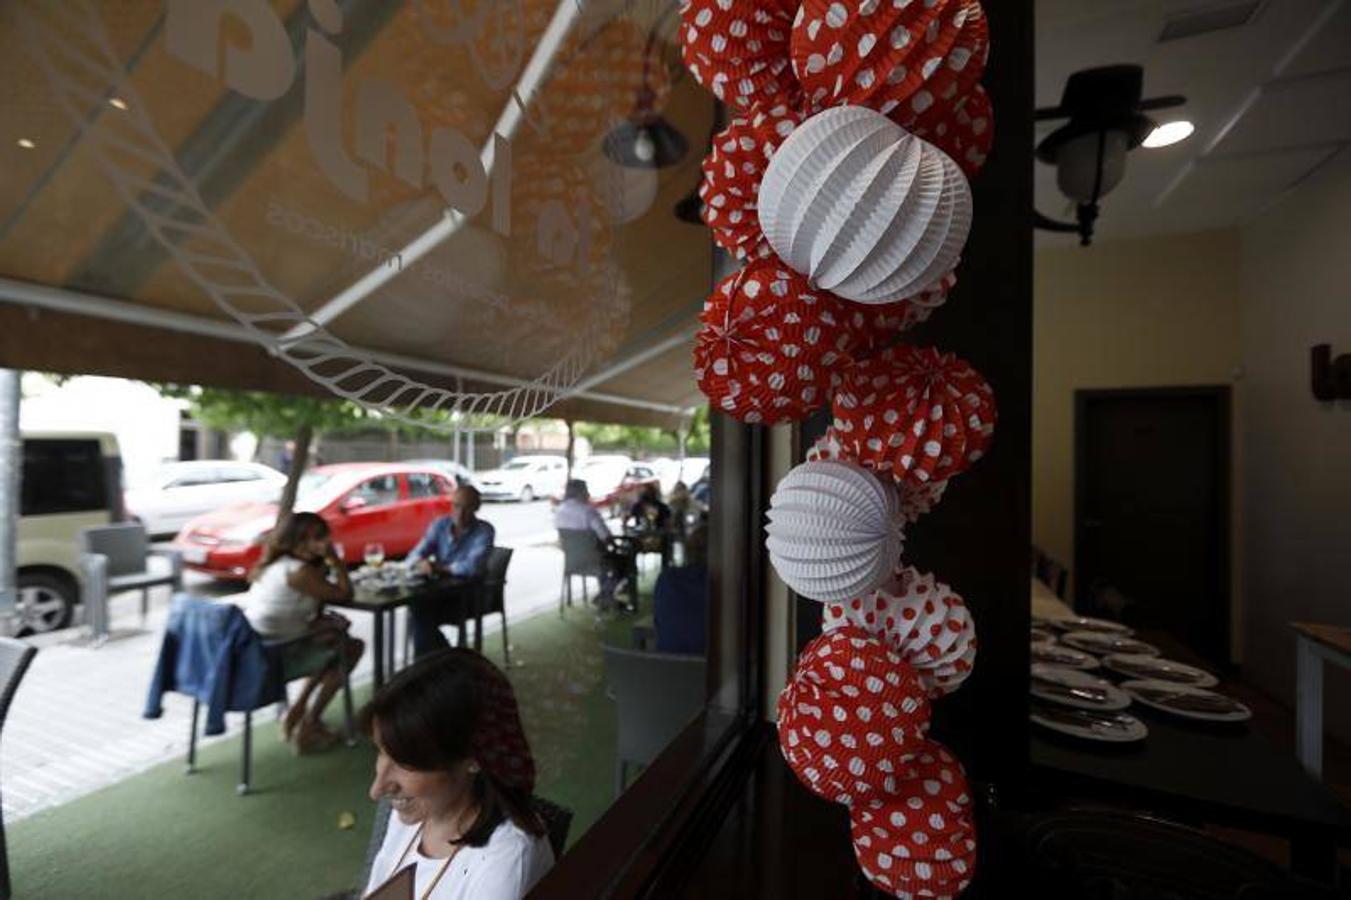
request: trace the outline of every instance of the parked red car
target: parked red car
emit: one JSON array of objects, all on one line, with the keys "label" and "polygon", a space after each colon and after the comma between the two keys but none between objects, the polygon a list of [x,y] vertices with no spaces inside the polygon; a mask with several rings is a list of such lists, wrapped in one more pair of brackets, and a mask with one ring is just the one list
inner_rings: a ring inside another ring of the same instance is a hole
[{"label": "parked red car", "polygon": [[[365,545],[376,541],[384,546],[387,559],[404,556],[415,546],[433,519],[451,513],[455,480],[429,466],[413,464],[353,463],[316,467],[305,474],[299,483],[295,510],[318,512],[330,526],[334,542],[341,545],[346,563],[361,563]],[[232,505],[189,521],[173,542],[188,568],[225,580],[243,580],[259,559],[268,534],[275,522],[277,507],[269,502]]]}]

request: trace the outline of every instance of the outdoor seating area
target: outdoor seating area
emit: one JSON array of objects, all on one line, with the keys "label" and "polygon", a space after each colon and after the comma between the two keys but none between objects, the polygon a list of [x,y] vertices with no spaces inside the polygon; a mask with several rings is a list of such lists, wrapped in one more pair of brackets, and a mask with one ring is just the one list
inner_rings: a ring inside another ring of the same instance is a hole
[{"label": "outdoor seating area", "polygon": [[[8,836],[9,857],[20,870],[14,896],[57,899],[96,890],[108,880],[139,884],[146,896],[166,895],[191,883],[195,897],[225,897],[236,891],[272,896],[325,896],[352,890],[361,881],[369,844],[382,812],[366,798],[375,754],[367,736],[318,756],[298,758],[276,736],[279,725],[271,702],[259,707],[241,729],[246,713],[226,712],[230,734],[203,742],[186,768],[182,752],[141,773],[12,824]],[[537,795],[572,814],[564,833],[575,842],[614,799],[620,755],[646,726],[648,717],[666,708],[665,736],[693,715],[700,682],[691,682],[694,694],[677,710],[652,697],[650,680],[636,686],[649,692],[640,708],[627,705],[629,694],[614,698],[603,661],[611,646],[628,646],[634,615],[617,614],[597,629],[593,610],[580,603],[559,616],[545,607],[511,626],[511,648],[520,659],[515,667],[506,665],[505,644],[492,639],[493,619],[483,652],[510,675],[538,766]],[[244,881],[233,868],[202,868],[202,857],[225,860],[256,848],[263,827],[277,864],[256,867]],[[131,850],[157,840],[163,821],[180,821],[176,841],[182,849],[146,872]],[[89,867],[58,866],[48,854],[70,839],[101,849],[88,855]],[[165,694],[164,709],[181,721],[198,703],[186,695]],[[352,701],[358,710],[370,696],[372,671],[360,669]],[[650,614],[652,577],[640,584],[639,605]],[[646,763],[662,744],[643,738],[653,750],[628,761]],[[242,759],[251,759],[251,775],[240,776]],[[313,860],[313,868],[293,866],[294,858]],[[336,709],[329,717],[340,727],[345,713]],[[125,822],[125,811],[136,810],[135,825]],[[250,785],[246,796],[235,796],[245,781]],[[119,836],[116,842],[98,837],[111,831]],[[135,616],[130,604],[122,616]]]}]

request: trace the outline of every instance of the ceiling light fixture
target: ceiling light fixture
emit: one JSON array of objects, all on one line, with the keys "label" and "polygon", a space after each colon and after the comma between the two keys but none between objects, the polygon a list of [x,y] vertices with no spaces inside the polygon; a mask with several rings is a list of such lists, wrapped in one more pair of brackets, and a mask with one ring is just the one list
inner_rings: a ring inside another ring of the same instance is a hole
[{"label": "ceiling light fixture", "polygon": [[683,135],[661,116],[654,115],[645,121],[631,119],[621,123],[608,133],[604,140],[604,151],[611,160],[620,165],[637,168],[663,168],[676,164],[688,151],[688,144]]},{"label": "ceiling light fixture", "polygon": [[659,29],[662,23],[678,6],[671,4],[653,25],[649,33],[644,50],[642,83],[633,109],[626,120],[610,131],[604,139],[603,148],[606,155],[618,165],[637,168],[664,168],[677,164],[688,152],[688,140],[662,116],[657,108],[657,98],[651,82],[651,70]]},{"label": "ceiling light fixture", "polygon": [[1037,120],[1068,118],[1068,122],[1047,136],[1035,149],[1038,160],[1056,167],[1058,188],[1076,204],[1076,222],[1055,221],[1034,210],[1034,225],[1046,230],[1079,234],[1082,247],[1091,244],[1100,199],[1114,189],[1124,177],[1127,152],[1137,147],[1156,131],[1156,123],[1142,112],[1178,106],[1187,102],[1183,96],[1169,96],[1142,100],[1143,69],[1137,65],[1115,65],[1084,70],[1070,75],[1059,106],[1036,110]]},{"label": "ceiling light fixture", "polygon": [[1166,147],[1179,142],[1191,136],[1195,129],[1194,124],[1186,120],[1177,120],[1161,124],[1153,129],[1143,141],[1141,146],[1151,149]]},{"label": "ceiling light fixture", "polygon": [[35,142],[27,138],[21,138],[16,141],[17,146],[24,149],[35,149],[36,145]]}]

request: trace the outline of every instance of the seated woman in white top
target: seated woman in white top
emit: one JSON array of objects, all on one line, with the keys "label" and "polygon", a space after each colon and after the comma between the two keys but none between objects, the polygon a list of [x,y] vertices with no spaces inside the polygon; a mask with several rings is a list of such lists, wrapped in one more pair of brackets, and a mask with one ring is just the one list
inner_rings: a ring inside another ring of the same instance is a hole
[{"label": "seated woman in white top", "polygon": [[363,722],[373,735],[378,752],[370,799],[388,798],[392,811],[384,841],[374,861],[367,896],[409,867],[413,867],[414,897],[433,900],[520,900],[551,867],[554,860],[544,824],[530,807],[535,771],[510,683],[497,668],[475,651],[457,648],[429,655],[396,675],[363,710]]},{"label": "seated woman in white top", "polygon": [[363,654],[364,642],[348,635],[349,620],[321,608],[326,601],[348,599],[353,595],[346,567],[336,556],[327,523],[315,513],[301,512],[289,516],[273,530],[261,560],[252,573],[252,584],[244,602],[244,611],[252,626],[264,639],[281,640],[308,635],[310,639],[286,647],[282,661],[284,678],[309,676],[298,698],[289,708],[283,722],[282,736],[302,754],[332,746],[339,736],[322,725],[322,713],[342,684],[342,668],[334,659],[334,648],[341,648],[341,658],[349,673]]}]

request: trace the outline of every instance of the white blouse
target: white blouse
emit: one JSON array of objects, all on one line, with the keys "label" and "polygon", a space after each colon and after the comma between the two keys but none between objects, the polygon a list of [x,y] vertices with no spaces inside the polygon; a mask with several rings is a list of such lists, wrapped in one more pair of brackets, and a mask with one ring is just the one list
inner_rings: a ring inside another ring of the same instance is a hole
[{"label": "white blouse", "polygon": [[[464,846],[456,854],[431,895],[429,900],[520,900],[552,866],[555,859],[546,836],[533,837],[508,820],[503,820],[483,847]],[[372,866],[371,878],[364,894],[369,894],[390,878],[397,870],[416,863],[414,897],[421,898],[446,861],[421,855],[420,846],[414,846],[400,862],[400,856],[414,839],[420,825],[406,825],[391,811],[386,835]]]},{"label": "white blouse", "polygon": [[283,556],[271,563],[250,587],[243,604],[245,614],[255,631],[266,638],[289,639],[305,634],[310,628],[319,610],[318,600],[291,587],[288,580],[291,574],[306,563],[295,558]]}]

